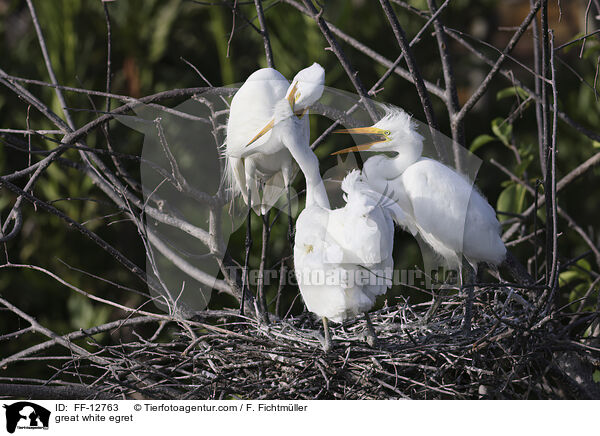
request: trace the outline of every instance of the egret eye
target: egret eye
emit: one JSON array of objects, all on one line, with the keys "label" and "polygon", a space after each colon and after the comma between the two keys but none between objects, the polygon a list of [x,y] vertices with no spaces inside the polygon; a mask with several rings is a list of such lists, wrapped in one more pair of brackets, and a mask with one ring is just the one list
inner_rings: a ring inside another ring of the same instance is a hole
[{"label": "egret eye", "polygon": [[385,130],[384,133],[385,136],[390,136],[391,134],[392,133],[388,130]]}]

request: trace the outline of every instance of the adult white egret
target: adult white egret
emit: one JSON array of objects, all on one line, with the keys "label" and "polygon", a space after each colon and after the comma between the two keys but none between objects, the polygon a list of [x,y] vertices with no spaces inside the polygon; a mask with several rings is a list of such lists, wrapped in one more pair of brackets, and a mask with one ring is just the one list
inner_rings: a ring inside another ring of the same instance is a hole
[{"label": "adult white egret", "polygon": [[267,225],[264,217],[280,196],[285,187],[288,193],[289,239],[292,234],[289,187],[293,173],[292,158],[289,152],[272,133],[274,110],[276,102],[285,99],[302,119],[300,129],[308,135],[309,127],[308,117],[303,117],[309,107],[320,98],[324,87],[324,70],[319,64],[315,63],[309,67],[300,71],[290,85],[283,75],[273,68],[260,69],[251,75],[233,97],[230,108],[224,152],[226,161],[225,170],[225,180],[232,198],[240,194],[248,206],[247,229],[245,244],[245,255],[240,312],[244,311],[244,301],[247,284],[247,268],[250,249],[252,245],[250,214],[250,209],[263,216],[263,226]]},{"label": "adult white egret", "polygon": [[306,206],[297,219],[294,249],[294,265],[300,291],[308,309],[322,318],[325,331],[325,349],[332,347],[327,319],[338,323],[365,312],[370,342],[372,344],[375,336],[366,312],[372,307],[377,296],[383,294],[391,285],[393,265],[392,251],[393,247],[394,218],[405,220],[402,211],[396,204],[372,189],[363,180],[359,171],[352,172],[342,181],[342,188],[345,192],[346,206],[332,211],[319,170],[319,162],[309,145],[308,131],[303,128],[302,121],[294,113],[287,101],[283,100],[276,105],[274,123],[271,134],[282,142],[299,166],[306,180]]},{"label": "adult white egret", "polygon": [[[281,188],[288,188],[293,174],[292,158],[289,152],[272,133],[273,120],[275,104],[286,97],[293,109],[302,119],[301,130],[309,131],[308,117],[303,117],[310,106],[321,96],[324,86],[324,70],[319,64],[315,63],[309,67],[300,71],[290,85],[283,75],[273,68],[260,69],[251,75],[233,97],[230,108],[225,147],[225,157],[227,161],[225,174],[231,194],[241,194],[245,203],[263,215],[270,209],[277,198],[273,198],[273,190],[276,197],[280,196]],[[261,199],[258,194],[260,184],[271,187],[270,198]],[[280,181],[275,179],[282,178],[282,187]]]},{"label": "adult white egret", "polygon": [[435,160],[422,157],[423,137],[417,133],[415,124],[407,113],[399,109],[388,108],[385,117],[372,126],[337,131],[343,133],[376,135],[375,141],[341,150],[333,154],[345,153],[353,151],[390,152],[398,153],[393,157],[378,154],[366,160],[362,170],[366,181],[378,192],[385,192],[394,199],[405,213],[406,220],[399,223],[414,235],[418,234],[439,255],[443,258],[449,267],[461,269],[463,255],[476,271],[478,262],[485,262],[494,266],[501,264],[506,255],[506,248],[500,237],[500,226],[494,210],[478,190],[461,174]]}]

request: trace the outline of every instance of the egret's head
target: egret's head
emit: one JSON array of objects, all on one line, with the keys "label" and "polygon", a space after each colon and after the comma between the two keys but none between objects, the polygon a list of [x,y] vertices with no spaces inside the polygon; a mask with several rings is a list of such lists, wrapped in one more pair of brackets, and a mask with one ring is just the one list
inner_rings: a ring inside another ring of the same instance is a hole
[{"label": "egret's head", "polygon": [[318,63],[313,63],[311,66],[300,71],[294,78],[286,94],[286,98],[293,109],[298,115],[305,111],[321,97],[324,89],[325,71]]},{"label": "egret's head", "polygon": [[[289,106],[292,114],[300,118],[304,116],[311,105],[315,103],[322,95],[324,87],[325,70],[317,63],[313,63],[311,66],[300,71],[294,78],[286,93],[285,101]],[[274,117],[263,129],[256,134],[246,146],[247,148],[258,139],[270,131],[276,123],[285,119],[289,116],[282,106],[278,110],[276,105]]]},{"label": "egret's head", "polygon": [[346,129],[333,131],[336,133],[365,134],[373,136],[372,141],[337,151],[332,154],[338,154],[347,153],[355,151],[371,151],[375,152],[388,151],[401,152],[403,148],[412,148],[417,147],[422,148],[423,138],[416,130],[416,124],[407,113],[398,108],[386,108],[386,114],[382,119],[372,126],[368,127]]}]

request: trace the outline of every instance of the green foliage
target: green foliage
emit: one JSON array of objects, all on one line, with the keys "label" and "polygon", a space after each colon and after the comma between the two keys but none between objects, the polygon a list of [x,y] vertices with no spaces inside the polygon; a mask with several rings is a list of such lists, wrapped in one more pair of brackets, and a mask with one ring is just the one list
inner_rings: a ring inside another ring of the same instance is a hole
[{"label": "green foliage", "polygon": [[530,96],[525,90],[520,87],[516,86],[512,86],[499,91],[496,95],[496,99],[499,100],[510,97],[516,96],[522,101],[526,100]]},{"label": "green foliage", "polygon": [[469,148],[471,153],[473,153],[478,150],[478,149],[484,145],[496,140],[496,138],[492,136],[487,134],[483,134],[475,138],[471,144],[470,148]]},{"label": "green foliage", "polygon": [[85,296],[80,294],[71,294],[67,300],[67,307],[69,314],[69,320],[72,330],[84,329],[103,324],[107,322],[109,318],[111,310],[108,306],[95,307],[91,300]]},{"label": "green foliage", "polygon": [[158,8],[158,12],[153,18],[151,22],[151,27],[153,30],[151,33],[151,41],[149,53],[149,62],[155,62],[161,59],[168,46],[169,36],[176,19],[179,12],[182,1],[180,0],[172,0],[163,4]]},{"label": "green foliage", "polygon": [[510,185],[503,190],[498,198],[496,209],[501,212],[506,212],[518,214],[522,212],[524,208],[526,189],[522,185],[515,183],[510,183]]},{"label": "green foliage", "polygon": [[582,307],[584,311],[594,311],[598,293],[599,286],[593,283],[592,277],[590,273],[591,269],[590,263],[585,259],[580,259],[573,265],[559,275],[559,285],[566,294],[568,301],[572,303],[569,307],[575,312],[579,307],[583,301]]},{"label": "green foliage", "polygon": [[513,129],[513,125],[500,118],[496,118],[491,122],[491,127],[492,131],[496,136],[504,145],[509,146],[511,141],[511,137]]}]

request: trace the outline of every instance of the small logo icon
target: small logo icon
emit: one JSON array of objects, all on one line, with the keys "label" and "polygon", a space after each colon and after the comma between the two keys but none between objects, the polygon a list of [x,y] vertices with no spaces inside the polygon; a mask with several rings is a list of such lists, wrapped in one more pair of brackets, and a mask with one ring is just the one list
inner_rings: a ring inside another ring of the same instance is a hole
[{"label": "small logo icon", "polygon": [[6,417],[6,428],[9,433],[14,433],[16,429],[48,429],[49,421],[51,412],[43,407],[31,402],[22,401],[8,405],[4,405]]}]

